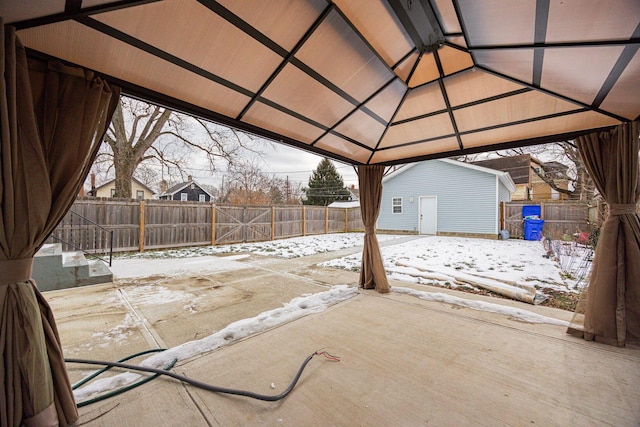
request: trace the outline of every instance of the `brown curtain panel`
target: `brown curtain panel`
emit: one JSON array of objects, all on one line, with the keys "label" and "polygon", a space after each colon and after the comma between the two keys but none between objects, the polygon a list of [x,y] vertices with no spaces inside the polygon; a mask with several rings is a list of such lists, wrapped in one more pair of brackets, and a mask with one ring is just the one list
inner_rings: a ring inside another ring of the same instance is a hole
[{"label": "brown curtain panel", "polygon": [[25,52],[12,27],[7,27],[0,21],[3,48],[2,63],[3,78],[0,82],[0,373],[0,426],[43,426],[72,424],[79,418],[66,370],[55,321],[50,309],[31,277],[33,256],[73,203],[94,159],[118,100],[119,91],[89,72],[55,63],[27,59]]},{"label": "brown curtain panel", "polygon": [[388,293],[390,289],[383,263],[379,245],[375,234],[376,222],[379,214],[382,195],[382,180],[384,173],[385,167],[380,165],[362,165],[357,168],[360,192],[360,204],[362,220],[365,228],[364,243],[359,281],[359,285],[365,289],[375,289],[381,293]]},{"label": "brown curtain panel", "polygon": [[640,194],[638,144],[639,128],[637,121],[618,126],[610,130],[597,132],[578,138],[576,142],[585,164],[599,191],[609,206],[609,215],[602,226],[595,253],[589,285],[577,310],[568,332],[586,339],[619,346],[631,345],[640,346],[640,220],[636,207]]}]

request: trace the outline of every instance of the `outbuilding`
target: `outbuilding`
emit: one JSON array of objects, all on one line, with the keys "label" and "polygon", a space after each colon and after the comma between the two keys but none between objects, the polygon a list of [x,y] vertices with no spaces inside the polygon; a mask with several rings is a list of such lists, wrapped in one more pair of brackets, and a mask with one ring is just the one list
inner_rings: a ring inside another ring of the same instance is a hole
[{"label": "outbuilding", "polygon": [[508,173],[449,159],[438,159],[409,164],[390,173],[384,178],[380,213],[378,218],[377,229],[384,231],[400,231],[432,235],[453,235],[489,238],[497,238],[499,234],[500,218],[500,202],[508,202],[516,187]]}]

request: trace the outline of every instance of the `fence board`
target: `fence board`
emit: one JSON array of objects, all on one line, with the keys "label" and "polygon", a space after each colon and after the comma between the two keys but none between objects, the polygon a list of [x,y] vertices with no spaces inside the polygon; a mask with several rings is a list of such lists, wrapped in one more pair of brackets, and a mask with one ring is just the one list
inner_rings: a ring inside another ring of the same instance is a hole
[{"label": "fence board", "polygon": [[305,224],[306,228],[305,233],[306,235],[325,234],[325,220],[326,208],[321,206],[307,206],[305,210]]},{"label": "fence board", "polygon": [[364,227],[361,216],[360,207],[356,208],[351,208],[346,210],[347,220],[347,231],[364,231]]},{"label": "fence board", "polygon": [[295,207],[275,207],[275,231],[274,235],[276,239],[283,238],[294,237],[303,235],[302,225],[302,209],[299,205]]},{"label": "fence board", "polygon": [[345,232],[345,221],[348,215],[348,211],[342,208],[328,208],[328,232],[330,233]]},{"label": "fence board", "polygon": [[[544,202],[537,205],[541,206],[541,219],[544,219],[543,230],[543,236],[558,239],[565,235],[570,235],[590,230],[589,214],[590,204],[583,202],[564,202]],[[536,205],[535,203],[519,203],[511,202],[505,204],[505,228],[508,230],[511,237],[521,238],[524,237],[522,212],[522,207],[526,205]]]},{"label": "fence board", "polygon": [[[144,247],[150,249],[205,245],[211,244],[213,237],[215,244],[264,241],[307,235],[364,230],[359,208],[330,208],[310,206],[279,206],[262,207],[252,206],[215,206],[209,203],[154,200],[146,200],[144,206]],[[115,252],[140,250],[140,201],[127,199],[89,198],[77,198],[71,210],[113,232],[113,247]],[[594,220],[589,218],[590,207],[585,202],[542,202],[543,235],[555,238],[588,230]],[[104,253],[108,250],[109,238],[90,227],[81,227],[71,214],[67,214],[52,234],[66,241],[78,241],[82,243],[83,249],[90,253]],[[522,206],[533,203],[510,202],[504,205],[505,227],[513,238],[523,237]],[[62,250],[74,250],[64,245]],[[49,237],[48,243],[56,242]]]},{"label": "fence board", "polygon": [[[156,200],[145,200],[143,206],[140,200],[83,197],[76,200],[71,210],[113,232],[113,252],[137,251],[142,248],[151,249],[204,245],[221,244],[264,241],[298,236],[349,231],[363,231],[359,208],[330,208],[311,206],[249,206],[216,206],[209,203]],[[85,251],[91,253],[103,253],[108,251],[109,239],[90,227],[80,227],[72,214],[67,214],[52,234],[64,240],[80,242]],[[63,245],[63,250],[74,250]],[[141,220],[144,228],[140,233]],[[57,242],[51,238],[46,242]],[[140,241],[142,235],[145,241]]]}]

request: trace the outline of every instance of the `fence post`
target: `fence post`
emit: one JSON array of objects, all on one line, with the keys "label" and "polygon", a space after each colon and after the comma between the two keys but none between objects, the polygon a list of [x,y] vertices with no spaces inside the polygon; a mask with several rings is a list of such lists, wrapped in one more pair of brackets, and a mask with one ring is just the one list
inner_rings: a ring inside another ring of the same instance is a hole
[{"label": "fence post", "polygon": [[505,202],[500,202],[500,206],[499,219],[500,227],[499,231],[505,229]]},{"label": "fence post", "polygon": [[139,204],[140,213],[139,215],[140,219],[139,224],[139,251],[144,253],[145,226],[145,204],[144,200],[141,200]]},{"label": "fence post", "polygon": [[246,244],[247,238],[247,225],[246,216],[247,206],[243,206],[242,215],[242,231],[243,229],[242,236],[242,242]]},{"label": "fence post", "polygon": [[275,240],[275,206],[272,206],[271,209],[271,241]]},{"label": "fence post", "polygon": [[211,245],[215,245],[216,237],[216,205],[212,203],[211,220]]},{"label": "fence post", "polygon": [[329,210],[328,206],[326,207],[325,208],[325,234],[328,234],[329,230]]},{"label": "fence post", "polygon": [[306,236],[306,206],[303,205],[302,208],[302,236]]},{"label": "fence post", "polygon": [[345,227],[344,231],[345,233],[349,231],[348,226],[348,220],[349,212],[349,208],[344,208],[345,210]]},{"label": "fence post", "polygon": [[540,205],[541,209],[540,210],[540,219],[544,219],[545,217],[545,207],[544,203],[541,202]]}]

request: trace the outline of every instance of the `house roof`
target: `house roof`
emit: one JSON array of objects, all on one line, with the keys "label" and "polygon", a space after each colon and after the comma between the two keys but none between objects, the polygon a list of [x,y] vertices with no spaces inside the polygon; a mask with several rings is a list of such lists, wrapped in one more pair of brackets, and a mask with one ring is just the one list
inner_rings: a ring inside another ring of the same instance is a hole
[{"label": "house roof", "polygon": [[329,204],[328,207],[345,208],[350,208],[359,207],[360,205],[360,201],[358,200],[354,200],[356,201],[335,201]]},{"label": "house roof", "polygon": [[[503,185],[511,192],[515,192],[516,188],[515,184],[508,172],[504,172],[472,164],[449,159],[435,159],[432,161],[438,161],[469,169],[489,174],[496,176]],[[402,174],[416,165],[420,164],[420,162],[408,164],[384,176],[382,181],[383,183]]]},{"label": "house roof", "polygon": [[351,195],[352,200],[359,200],[359,189],[357,188],[353,188],[349,187],[347,188]]},{"label": "house roof", "polygon": [[523,155],[503,157],[472,162],[472,164],[509,173],[515,184],[529,184],[531,158],[529,154],[523,154]]},{"label": "house roof", "polygon": [[213,195],[194,180],[190,180],[188,181],[176,184],[168,189],[164,192],[158,195],[158,197],[168,196],[172,196],[185,188],[189,186],[193,183],[195,185],[211,197],[213,197]]},{"label": "house roof", "polygon": [[553,162],[545,162],[544,165],[545,170],[550,171],[548,172],[555,171],[564,171],[568,169],[568,166],[559,162],[551,161]]},{"label": "house roof", "polygon": [[242,2],[230,0],[155,0],[27,1],[9,0],[0,3],[0,14],[6,23],[14,25],[30,56],[58,59],[90,69],[122,87],[124,93],[353,164],[396,164],[568,139],[598,128],[604,128],[640,118],[640,3],[636,0],[529,1],[421,0],[293,0],[289,2]]},{"label": "house roof", "polygon": [[[155,191],[143,183],[138,180],[134,177],[131,179],[140,186],[147,190],[152,194],[155,194]],[[115,179],[111,179],[113,180],[108,181],[97,187],[96,186],[96,190],[98,190],[102,188],[107,187],[115,182]]]}]

